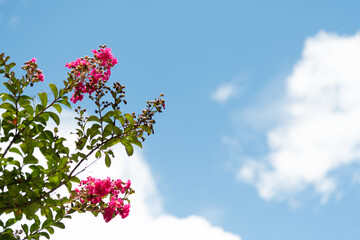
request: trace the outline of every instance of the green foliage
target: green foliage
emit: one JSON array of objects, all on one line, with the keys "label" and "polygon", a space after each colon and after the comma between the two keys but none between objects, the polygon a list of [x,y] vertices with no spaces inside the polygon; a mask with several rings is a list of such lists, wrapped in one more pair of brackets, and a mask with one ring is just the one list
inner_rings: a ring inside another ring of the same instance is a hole
[{"label": "green foliage", "polygon": [[[141,147],[146,135],[153,134],[154,114],[161,111],[164,102],[161,98],[147,102],[147,106],[140,115],[124,113],[120,110],[120,105],[125,103],[124,87],[116,82],[112,88],[99,83],[95,92],[90,98],[94,103],[96,110],[94,115],[86,116],[86,110],[80,107],[76,108],[78,126],[74,131],[77,137],[75,142],[76,148],[75,152],[70,153],[69,148],[65,146],[66,139],[59,136],[57,126],[52,131],[48,128],[50,120],[59,126],[61,119],[59,115],[63,107],[72,108],[67,95],[72,91],[74,80],[71,73],[60,90],[55,84],[48,84],[52,94],[45,92],[40,92],[37,97],[32,97],[25,94],[27,88],[34,85],[28,74],[20,78],[16,78],[14,72],[10,70],[16,63],[8,63],[9,58],[0,53],[0,74],[7,79],[3,83],[7,91],[0,94],[2,112],[0,122],[0,142],[3,147],[0,151],[0,239],[38,239],[42,237],[49,239],[54,232],[54,227],[64,229],[65,225],[61,222],[66,218],[71,218],[71,214],[75,211],[68,207],[70,198],[53,194],[62,186],[66,186],[70,193],[72,186],[72,182],[79,183],[78,174],[86,169],[85,161],[92,158],[96,160],[104,159],[106,167],[110,167],[114,155],[111,149],[117,144],[121,143],[129,156],[133,154],[134,145]],[[40,164],[39,159],[45,159],[45,163]],[[43,156],[38,156],[39,152]]]}]

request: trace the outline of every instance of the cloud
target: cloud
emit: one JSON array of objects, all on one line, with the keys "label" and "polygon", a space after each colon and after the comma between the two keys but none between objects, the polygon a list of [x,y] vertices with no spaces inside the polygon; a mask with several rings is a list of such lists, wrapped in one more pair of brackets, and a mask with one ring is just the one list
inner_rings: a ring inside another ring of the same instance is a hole
[{"label": "cloud", "polygon": [[313,189],[321,198],[321,202],[325,203],[337,187],[338,181],[333,174],[342,167],[358,162],[360,158],[360,39],[360,33],[353,36],[341,36],[320,31],[317,35],[306,39],[301,59],[295,65],[292,74],[286,78],[286,99],[283,104],[285,112],[279,120],[277,126],[272,128],[267,132],[268,154],[261,160],[248,159],[242,166],[237,174],[238,180],[254,185],[257,189],[260,196],[266,200],[275,199],[281,200],[286,199],[291,200],[301,192],[309,188]]},{"label": "cloud", "polygon": [[10,18],[9,23],[9,25],[14,28],[16,28],[18,25],[20,21],[20,18],[18,16],[14,15]]},{"label": "cloud", "polygon": [[231,97],[235,97],[239,95],[240,91],[239,87],[234,83],[227,83],[219,86],[211,96],[212,100],[216,101],[217,102],[224,103],[228,101]]},{"label": "cloud", "polygon": [[[225,231],[219,227],[212,226],[209,221],[202,217],[193,215],[185,218],[179,218],[166,213],[163,209],[161,194],[158,190],[149,166],[142,155],[137,150],[131,158],[127,157],[120,145],[114,151],[116,158],[113,160],[110,168],[106,168],[103,161],[99,161],[83,172],[81,178],[85,178],[90,175],[101,178],[109,177],[124,180],[131,179],[134,188],[136,193],[130,197],[132,207],[129,217],[123,220],[119,217],[115,218],[106,224],[101,216],[95,217],[91,214],[86,213],[80,214],[74,214],[72,219],[65,222],[66,230],[57,229],[51,239],[55,240],[84,238],[89,239],[125,239],[130,240],[134,239],[181,240],[185,239],[192,240],[199,239],[216,240],[220,239],[225,240],[242,240],[239,236]],[[74,128],[66,119],[65,124],[59,131]],[[65,116],[71,117],[71,113]],[[75,137],[72,135],[67,138]]]}]

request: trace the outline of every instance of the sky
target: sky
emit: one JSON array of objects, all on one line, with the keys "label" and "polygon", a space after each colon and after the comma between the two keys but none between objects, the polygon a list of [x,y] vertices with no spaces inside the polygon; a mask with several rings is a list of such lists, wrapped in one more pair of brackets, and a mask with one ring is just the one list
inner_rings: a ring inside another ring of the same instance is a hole
[{"label": "sky", "polygon": [[[146,140],[143,149],[137,148],[131,159],[125,156],[122,146],[118,147],[112,167],[108,170],[101,161],[86,171],[83,176],[111,177],[132,180],[136,193],[132,198],[131,215],[125,219],[117,218],[106,224],[101,217],[79,214],[66,223],[66,230],[57,229],[51,239],[63,239],[72,237],[122,239],[202,239],[245,240],[360,239],[360,203],[360,19],[358,1],[244,1],[188,0],[176,1],[154,0],[123,1],[119,0],[89,1],[0,0],[0,52],[5,52],[17,64],[16,71],[21,75],[20,66],[33,57],[37,58],[39,67],[44,71],[45,79],[36,90],[49,91],[48,83],[62,84],[67,72],[64,64],[89,54],[101,44],[106,44],[118,60],[109,81],[126,85],[126,98],[128,103],[124,111],[142,111],[146,101],[165,93],[166,110],[156,117],[155,133]],[[74,126],[71,112],[63,112],[61,132],[70,140],[72,136],[66,131]],[[92,105],[81,102],[90,111],[94,111]]]}]

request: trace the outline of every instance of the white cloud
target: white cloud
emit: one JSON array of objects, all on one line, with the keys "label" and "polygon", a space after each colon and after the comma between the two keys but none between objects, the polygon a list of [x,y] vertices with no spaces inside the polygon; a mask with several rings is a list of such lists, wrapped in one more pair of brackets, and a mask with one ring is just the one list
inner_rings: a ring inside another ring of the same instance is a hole
[{"label": "white cloud", "polygon": [[240,91],[239,87],[234,83],[226,83],[228,84],[223,84],[219,86],[211,96],[212,100],[216,101],[217,102],[224,103],[230,99],[231,97],[235,97],[239,95]]},{"label": "white cloud", "polygon": [[287,199],[292,201],[297,194],[311,186],[320,197],[324,204],[337,187],[337,180],[332,173],[342,167],[358,161],[360,157],[360,44],[360,33],[353,36],[340,36],[322,31],[315,36],[306,40],[301,59],[295,66],[292,73],[286,80],[286,92],[287,96],[284,102],[285,116],[280,119],[278,126],[271,129],[266,133],[270,152],[264,157],[264,161],[247,160],[238,172],[237,179],[252,184],[256,187],[260,196],[265,199]]},{"label": "white cloud", "polygon": [[[162,199],[152,175],[150,168],[138,150],[131,158],[127,157],[120,145],[114,150],[116,157],[113,161],[110,168],[106,168],[103,161],[95,163],[83,173],[81,178],[85,178],[90,175],[103,178],[108,176],[112,178],[120,178],[124,180],[131,179],[134,188],[136,193],[130,196],[131,204],[132,205],[129,217],[125,219],[118,217],[106,224],[101,216],[95,217],[91,214],[73,214],[73,219],[69,220],[65,222],[66,230],[57,229],[51,239],[56,240],[85,238],[89,240],[96,239],[125,239],[130,240],[134,239],[181,240],[185,239],[230,240],[242,240],[239,236],[225,231],[218,227],[212,226],[209,221],[202,217],[193,215],[186,218],[179,218],[165,213],[162,206]],[[71,129],[73,125],[69,125],[69,121],[65,121],[67,125],[61,129]]]},{"label": "white cloud", "polygon": [[14,28],[16,28],[18,25],[20,21],[20,18],[18,16],[14,15],[10,18],[9,23],[9,25]]}]

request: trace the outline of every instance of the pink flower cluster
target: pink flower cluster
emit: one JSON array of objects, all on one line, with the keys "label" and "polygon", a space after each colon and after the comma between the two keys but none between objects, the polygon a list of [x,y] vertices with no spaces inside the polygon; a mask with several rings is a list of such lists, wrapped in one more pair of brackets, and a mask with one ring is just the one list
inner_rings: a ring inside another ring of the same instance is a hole
[{"label": "pink flower cluster", "polygon": [[71,72],[75,81],[74,85],[72,86],[74,90],[74,94],[70,100],[74,103],[83,100],[84,93],[93,93],[96,89],[99,82],[107,82],[111,74],[111,68],[118,62],[116,58],[112,55],[110,48],[106,48],[104,44],[99,50],[92,50],[94,57],[90,58],[86,56],[85,58],[78,59],[75,61],[66,64],[65,66],[72,70]]},{"label": "pink flower cluster", "polygon": [[24,66],[22,66],[22,69],[26,70],[28,74],[27,78],[28,78],[31,83],[39,82],[40,81],[44,81],[44,76],[42,70],[37,69],[37,67],[38,67],[36,63],[37,59],[36,58],[32,58],[32,59],[26,62]]},{"label": "pink flower cluster", "polygon": [[[88,177],[87,179],[80,182],[80,189],[75,189],[75,194],[76,195],[72,196],[75,200],[79,200],[82,206],[87,205],[99,205],[99,211],[102,212],[105,222],[109,222],[111,219],[117,215],[119,215],[123,218],[126,218],[129,214],[130,208],[130,204],[125,204],[124,201],[127,200],[127,195],[128,195],[134,192],[130,187],[131,185],[131,181],[123,182],[119,179],[114,181],[109,178],[103,179],[103,180],[92,177]],[[110,201],[108,203],[104,202],[104,199],[108,196]],[[118,195],[124,194],[123,199]]]}]

